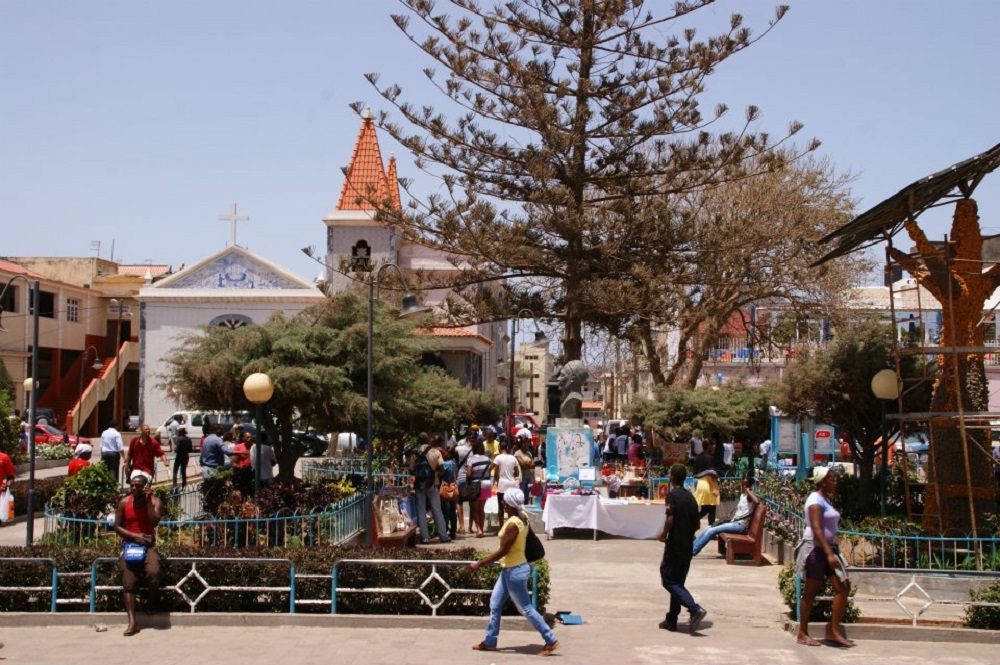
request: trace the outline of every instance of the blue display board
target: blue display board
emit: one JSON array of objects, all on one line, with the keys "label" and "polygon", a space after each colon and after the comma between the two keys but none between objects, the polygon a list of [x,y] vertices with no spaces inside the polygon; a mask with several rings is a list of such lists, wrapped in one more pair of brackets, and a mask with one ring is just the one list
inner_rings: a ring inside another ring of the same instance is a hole
[{"label": "blue display board", "polygon": [[594,463],[593,454],[593,431],[588,428],[565,428],[549,427],[546,434],[546,457],[547,463],[546,474],[549,479],[556,479],[560,482],[564,482],[566,478],[577,477],[579,467],[593,467]]}]

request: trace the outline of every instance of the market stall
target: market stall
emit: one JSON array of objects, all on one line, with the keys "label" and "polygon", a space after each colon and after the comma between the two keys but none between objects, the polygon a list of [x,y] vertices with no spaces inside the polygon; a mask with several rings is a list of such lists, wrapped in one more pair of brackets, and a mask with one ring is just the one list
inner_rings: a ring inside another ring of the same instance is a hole
[{"label": "market stall", "polygon": [[654,539],[662,529],[665,509],[663,502],[631,501],[607,499],[597,494],[551,494],[547,496],[543,512],[543,520],[546,532],[550,538],[554,536],[555,528],[573,528],[593,530],[595,541],[599,532],[636,539]]}]

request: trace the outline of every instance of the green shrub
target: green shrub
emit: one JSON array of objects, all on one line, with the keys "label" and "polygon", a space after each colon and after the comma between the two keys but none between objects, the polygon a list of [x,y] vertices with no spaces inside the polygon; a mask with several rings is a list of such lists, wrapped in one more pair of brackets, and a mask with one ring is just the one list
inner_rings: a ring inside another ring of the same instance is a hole
[{"label": "green shrub", "polygon": [[[63,484],[65,478],[58,477],[54,478],[40,478],[35,480],[35,512],[42,511]],[[15,515],[19,516],[27,514],[27,505],[28,483],[20,479],[11,486],[11,490],[15,503]]]},{"label": "green shrub", "polygon": [[[425,549],[371,550],[360,548],[281,548],[242,550],[180,546],[161,546],[162,585],[176,583],[190,568],[190,564],[170,561],[171,557],[265,558],[288,559],[294,563],[297,574],[330,574],[334,562],[345,559],[402,559],[475,560],[483,555],[472,548],[431,551]],[[413,587],[429,577],[431,563],[395,563],[376,566],[346,565],[337,569],[340,587],[390,588]],[[199,573],[214,586],[287,586],[290,571],[284,563],[253,564],[230,560],[198,564]],[[68,547],[40,544],[31,549],[10,547],[0,548],[0,557],[53,557],[60,572],[89,572],[95,558],[119,556],[120,548],[117,541]],[[357,614],[426,615],[431,612],[414,593],[363,594],[338,593],[338,613]],[[282,613],[289,611],[288,592],[249,591],[229,593],[209,593],[197,608],[203,612]],[[49,587],[52,570],[44,565],[23,562],[4,562],[0,569],[0,587],[27,586]],[[437,573],[453,588],[491,590],[500,571],[495,565],[473,572],[462,566],[438,566]],[[97,584],[114,586],[116,590],[97,592],[97,611],[121,612],[120,574],[113,562],[99,564]],[[489,609],[489,594],[452,594],[437,612],[443,615],[487,616]],[[50,598],[47,593],[10,591],[0,594],[0,611],[49,611]],[[87,611],[90,576],[64,577],[59,580],[59,597],[82,599],[79,604],[61,605],[61,611]],[[296,584],[297,600],[330,600],[330,579],[299,579]],[[536,563],[539,573],[539,611],[544,612],[550,595],[549,566],[543,561]],[[163,608],[177,613],[190,610],[178,594],[164,591]],[[329,605],[297,605],[296,613],[329,613]],[[438,600],[446,590],[434,580],[423,590],[431,599]],[[187,581],[180,586],[189,597],[196,597],[204,587],[198,582]],[[510,602],[504,612],[512,615],[517,611]]]},{"label": "green shrub", "polygon": [[[797,605],[795,577],[796,579],[795,562],[787,564],[780,572],[778,579],[778,587],[783,601],[793,615],[795,614]],[[832,610],[832,601],[827,601],[816,600],[813,605],[809,622],[829,621]],[[853,598],[856,593],[856,588],[852,586],[843,619],[845,623],[857,622],[861,616],[861,612],[854,603]],[[828,578],[816,596],[832,596],[834,592],[832,584]],[[804,591],[805,582],[803,580],[802,587]]]},{"label": "green shrub", "polygon": [[121,491],[118,481],[104,464],[90,464],[72,477],[68,477],[52,499],[52,505],[61,509],[65,514],[76,517],[97,518],[113,513]]},{"label": "green shrub", "polygon": [[[964,620],[966,625],[971,628],[975,628],[995,630],[1000,629],[1000,607],[988,607],[968,606],[966,610]],[[971,601],[977,602],[1000,603],[1000,581],[994,581],[978,590],[970,590]]]}]

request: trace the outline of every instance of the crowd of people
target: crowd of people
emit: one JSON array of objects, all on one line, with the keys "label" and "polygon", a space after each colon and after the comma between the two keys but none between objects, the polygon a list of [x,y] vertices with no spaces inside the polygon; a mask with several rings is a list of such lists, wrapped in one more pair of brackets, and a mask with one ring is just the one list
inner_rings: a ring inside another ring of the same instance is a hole
[{"label": "crowd of people", "polygon": [[531,431],[526,428],[517,429],[513,441],[508,441],[505,433],[498,433],[495,427],[472,425],[460,440],[446,440],[444,435],[431,436],[423,432],[419,434],[416,447],[410,452],[408,464],[413,480],[417,517],[421,543],[425,544],[431,541],[427,514],[429,510],[437,529],[437,538],[445,543],[461,534],[469,534],[482,539],[485,535],[485,508],[492,495],[496,493],[498,506],[502,505],[505,493],[512,489],[519,489],[524,496],[529,496],[538,454],[532,444]]}]

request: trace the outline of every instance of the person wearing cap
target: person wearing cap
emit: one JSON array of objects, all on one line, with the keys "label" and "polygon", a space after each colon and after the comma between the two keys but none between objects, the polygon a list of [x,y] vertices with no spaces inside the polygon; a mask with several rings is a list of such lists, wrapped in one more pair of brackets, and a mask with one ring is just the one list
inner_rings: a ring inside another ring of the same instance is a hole
[{"label": "person wearing cap", "polygon": [[524,555],[528,529],[526,516],[523,511],[524,495],[519,489],[513,488],[505,492],[502,507],[507,517],[498,534],[500,541],[498,549],[483,559],[471,563],[468,568],[474,572],[484,565],[500,562],[501,570],[490,599],[490,618],[484,640],[471,648],[478,651],[496,651],[499,636],[502,611],[508,597],[512,600],[519,613],[526,618],[533,628],[539,632],[545,643],[538,655],[549,657],[557,647],[559,643],[550,627],[546,624],[542,616],[532,607],[528,586],[532,568]]},{"label": "person wearing cap", "polygon": [[846,639],[841,628],[841,622],[847,605],[850,586],[846,571],[846,563],[840,554],[838,544],[840,513],[832,504],[836,489],[836,475],[827,467],[815,467],[812,476],[816,489],[807,498],[804,509],[807,524],[801,540],[795,550],[797,575],[806,582],[799,610],[799,627],[796,643],[806,646],[821,646],[820,642],[810,637],[808,633],[808,625],[813,603],[826,578],[830,578],[834,591],[830,624],[826,628],[826,642],[832,646],[849,647],[854,645],[853,641]]},{"label": "person wearing cap", "polygon": [[[118,566],[121,572],[125,609],[129,621],[124,636],[133,636],[140,631],[136,618],[136,593],[143,578],[150,593],[149,602],[153,606],[158,601],[160,562],[155,547],[155,530],[164,513],[164,507],[159,497],[153,495],[151,486],[152,476],[138,469],[130,473],[130,493],[119,501],[115,515],[114,530],[123,541],[123,552],[118,561]],[[128,543],[145,548],[145,557],[139,561],[125,561],[124,546]]]},{"label": "person wearing cap", "polygon": [[71,460],[68,465],[67,475],[71,477],[77,474],[84,468],[90,465],[90,460],[92,456],[92,447],[88,444],[78,444],[74,451],[74,456]]}]

